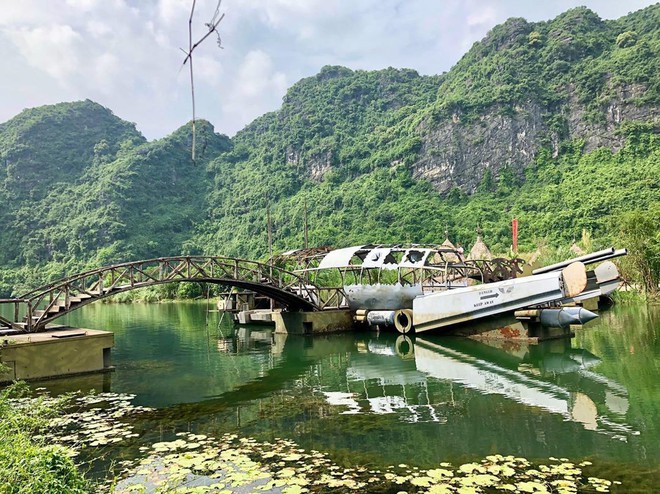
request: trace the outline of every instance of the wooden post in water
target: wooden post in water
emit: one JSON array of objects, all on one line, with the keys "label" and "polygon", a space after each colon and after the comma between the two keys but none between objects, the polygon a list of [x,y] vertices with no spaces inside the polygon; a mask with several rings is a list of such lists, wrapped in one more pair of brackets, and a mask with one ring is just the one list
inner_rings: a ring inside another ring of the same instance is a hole
[{"label": "wooden post in water", "polygon": [[273,251],[272,242],[272,226],[270,212],[270,206],[267,206],[267,229],[268,239],[269,259],[269,264],[272,264]]},{"label": "wooden post in water", "polygon": [[512,244],[513,252],[517,254],[518,248],[518,220],[517,218],[513,218],[512,223]]}]

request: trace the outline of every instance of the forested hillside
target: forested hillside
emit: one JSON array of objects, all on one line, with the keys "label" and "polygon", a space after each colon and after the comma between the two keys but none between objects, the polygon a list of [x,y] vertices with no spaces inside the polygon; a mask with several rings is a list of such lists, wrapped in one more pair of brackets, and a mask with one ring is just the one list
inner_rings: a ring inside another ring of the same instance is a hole
[{"label": "forested hillside", "polygon": [[516,18],[494,28],[483,41],[475,44],[450,72],[437,77],[423,77],[409,70],[353,71],[339,67],[324,67],[319,74],[293,85],[280,110],[257,119],[233,139],[234,149],[210,163],[217,177],[208,218],[193,243],[206,252],[266,252],[266,204],[273,210],[276,246],[282,250],[301,246],[304,202],[310,210],[312,243],[338,245],[374,241],[438,242],[447,224],[453,238],[465,245],[473,242],[476,223],[481,223],[490,242],[503,251],[510,245],[509,224],[514,213],[522,218],[522,244],[528,249],[546,237],[551,245],[567,242],[587,228],[596,238],[612,234],[613,216],[632,207],[646,207],[658,199],[658,163],[657,136],[660,111],[660,4],[612,21],[604,21],[587,8],[573,9],[548,22],[532,23]]},{"label": "forested hillside", "polygon": [[524,171],[541,147],[551,149],[554,156],[559,153],[561,144],[569,140],[582,140],[586,152],[602,147],[618,150],[624,145],[624,135],[616,130],[626,121],[657,121],[660,98],[658,75],[660,68],[659,50],[660,6],[656,5],[615,21],[603,21],[593,12],[585,8],[572,9],[552,21],[532,24],[522,19],[511,19],[493,29],[483,41],[476,44],[447,75],[435,103],[424,111],[423,123],[418,129],[424,143],[419,158],[413,166],[413,175],[430,179],[437,190],[446,191],[455,186],[473,192],[488,171],[497,176],[504,168],[523,179]]},{"label": "forested hillside", "polygon": [[199,122],[197,126],[201,157],[193,165],[190,155],[191,130],[188,124],[164,139],[149,143],[135,130],[135,126],[115,117],[110,110],[90,101],[67,103],[27,110],[0,127],[0,221],[0,291],[6,295],[11,287],[24,288],[47,279],[55,279],[76,271],[118,261],[179,254],[192,233],[195,222],[200,221],[211,181],[203,166],[209,158],[229,148],[229,139],[214,133],[209,123]]},{"label": "forested hillside", "polygon": [[638,210],[650,220],[657,250],[660,243],[660,149],[658,143],[660,88],[660,4],[616,20],[604,21],[587,8],[572,9],[549,22],[534,23],[511,18],[473,46],[450,72],[437,76],[420,76],[413,70],[389,68],[377,71],[357,71],[330,66],[290,87],[280,110],[261,116],[231,139],[215,133],[210,123],[198,122],[198,160],[190,161],[190,125],[159,141],[147,142],[134,127],[94,102],[67,103],[27,110],[0,127],[0,297],[83,268],[119,261],[184,253],[226,254],[259,259],[267,253],[266,210],[271,210],[276,251],[302,247],[304,206],[309,210],[310,244],[340,246],[371,242],[442,243],[446,227],[452,239],[469,247],[479,223],[491,247],[504,253],[510,245],[510,221],[515,215],[521,222],[521,247],[530,251],[540,245],[565,245],[585,229],[598,244],[617,239],[626,215]]}]

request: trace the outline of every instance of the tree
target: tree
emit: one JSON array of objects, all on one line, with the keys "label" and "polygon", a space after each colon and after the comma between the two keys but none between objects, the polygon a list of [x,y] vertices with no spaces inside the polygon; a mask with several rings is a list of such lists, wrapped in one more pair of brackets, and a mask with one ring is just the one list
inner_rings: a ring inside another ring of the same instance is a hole
[{"label": "tree", "polygon": [[617,47],[622,48],[633,46],[637,43],[638,36],[635,31],[627,31],[618,35],[616,39],[616,43]]},{"label": "tree", "polygon": [[640,283],[646,293],[653,296],[658,294],[660,281],[660,203],[656,203],[647,212],[638,210],[631,211],[620,216],[618,224],[621,235],[621,240],[628,250],[628,254],[623,265],[625,271],[630,270],[628,274]]}]

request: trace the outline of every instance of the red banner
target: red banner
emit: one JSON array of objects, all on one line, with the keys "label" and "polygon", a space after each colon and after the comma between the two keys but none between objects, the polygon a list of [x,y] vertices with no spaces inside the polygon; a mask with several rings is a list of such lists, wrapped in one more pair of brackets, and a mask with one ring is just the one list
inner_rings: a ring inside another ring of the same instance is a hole
[{"label": "red banner", "polygon": [[512,223],[512,230],[513,250],[516,254],[517,253],[518,247],[518,220],[515,218],[513,218]]}]

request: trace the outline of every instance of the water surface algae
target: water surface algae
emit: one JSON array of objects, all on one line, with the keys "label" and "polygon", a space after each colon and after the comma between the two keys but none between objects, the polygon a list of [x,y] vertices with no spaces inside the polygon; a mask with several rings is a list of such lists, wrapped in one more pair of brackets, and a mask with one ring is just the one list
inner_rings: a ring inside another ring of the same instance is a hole
[{"label": "water surface algae", "polygon": [[[116,478],[97,488],[116,493],[260,493],[264,492],[288,494],[308,493],[341,493],[345,492],[463,494],[502,492],[567,494],[581,492],[609,492],[619,482],[588,476],[583,471],[591,462],[574,463],[565,458],[551,458],[543,464],[533,464],[524,458],[491,454],[480,461],[456,466],[442,462],[437,468],[423,469],[403,464],[377,469],[364,465],[346,469],[336,464],[323,452],[303,449],[291,440],[277,438],[270,442],[229,434],[217,438],[180,431],[175,440],[140,446],[138,457],[120,462],[123,469]],[[52,420],[44,439],[67,445],[73,457],[83,451],[86,458],[107,454],[107,446],[117,447],[138,437],[129,421],[141,415],[148,415],[151,409],[132,405],[133,395],[103,394],[71,397],[72,409],[64,415]]]}]

